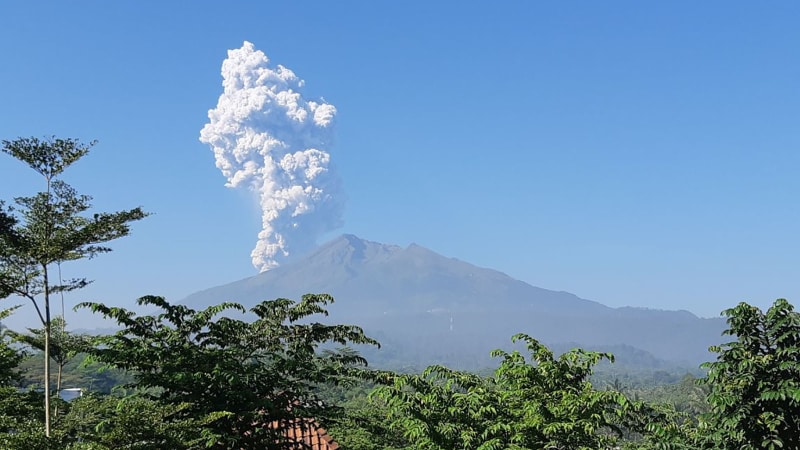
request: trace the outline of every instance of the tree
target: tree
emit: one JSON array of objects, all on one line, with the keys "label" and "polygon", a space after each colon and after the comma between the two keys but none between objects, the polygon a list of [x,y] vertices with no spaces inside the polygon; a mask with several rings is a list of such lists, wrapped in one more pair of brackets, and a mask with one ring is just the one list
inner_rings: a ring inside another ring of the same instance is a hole
[{"label": "tree", "polygon": [[70,403],[68,412],[59,421],[57,430],[63,434],[72,437],[73,446],[68,448],[85,448],[95,450],[125,449],[152,450],[168,449],[177,450],[203,448],[205,443],[201,430],[206,423],[198,418],[184,416],[182,412],[188,405],[174,404],[162,404],[139,395],[121,397],[89,394],[81,397]]},{"label": "tree", "polygon": [[44,414],[39,405],[43,394],[35,391],[19,392],[15,389],[3,387],[0,391],[0,447],[4,450],[100,450],[124,449],[159,450],[167,448],[175,450],[185,450],[205,447],[206,436],[201,432],[205,423],[200,419],[191,417],[179,418],[186,405],[165,405],[140,396],[116,397],[118,396],[89,394],[68,403],[58,400],[64,412],[55,423],[51,437],[46,437],[43,431]]},{"label": "tree", "polygon": [[342,448],[350,450],[409,450],[413,448],[402,435],[393,431],[387,419],[389,415],[389,409],[386,403],[376,398],[367,398],[365,394],[347,401],[343,406],[343,413],[332,423],[326,429]]},{"label": "tree", "polygon": [[[50,301],[53,294],[68,292],[85,287],[89,282],[86,278],[53,281],[51,266],[63,262],[92,257],[112,250],[102,244],[129,234],[129,224],[148,215],[140,208],[111,213],[95,213],[90,217],[83,216],[91,207],[91,197],[79,194],[59,177],[65,169],[86,155],[95,142],[86,145],[75,139],[48,138],[43,140],[33,137],[2,142],[2,151],[26,164],[45,179],[45,190],[29,197],[14,198],[16,208],[0,207],[0,298],[16,295],[31,300],[44,329],[44,352],[50,356],[50,339],[52,330]],[[50,437],[50,357],[44,359],[45,411],[45,435]]]},{"label": "tree", "polygon": [[59,440],[46,437],[43,431],[44,414],[41,405],[43,395],[35,391],[19,392],[16,388],[6,387],[0,387],[0,448],[11,450],[49,450],[57,448],[62,442],[53,442]]},{"label": "tree", "polygon": [[613,359],[610,354],[573,350],[556,358],[548,348],[529,336],[518,334],[512,339],[524,341],[531,356],[530,361],[517,351],[509,353],[497,349],[492,355],[501,358],[500,366],[490,377],[484,377],[439,366],[431,366],[420,375],[379,374],[376,380],[383,384],[372,395],[387,402],[391,424],[418,449],[435,450],[477,449],[482,450],[516,449],[588,449],[611,448],[629,425],[643,422],[631,417],[637,414],[641,406],[617,392],[594,389],[589,380],[593,366],[603,359]]},{"label": "tree", "polygon": [[737,340],[709,349],[718,354],[716,360],[703,365],[709,370],[705,382],[710,386],[709,401],[712,410],[702,418],[701,427],[714,445],[726,449],[746,449],[767,448],[800,449],[800,316],[785,299],[779,299],[764,313],[759,308],[743,303],[724,311],[729,327],[725,334],[735,336]]},{"label": "tree", "polygon": [[[8,337],[9,331],[0,323],[0,388],[8,386],[19,379],[19,375],[17,371],[17,367],[22,360],[23,356],[18,350],[10,346]],[[7,318],[17,307],[0,310],[0,320]]]},{"label": "tree", "polygon": [[621,448],[627,450],[696,450],[704,448],[703,438],[697,431],[696,422],[685,413],[676,411],[671,405],[646,405],[639,415],[641,433],[634,433],[622,444]]},{"label": "tree", "polygon": [[262,302],[249,309],[256,319],[251,322],[227,317],[236,312],[244,313],[246,308],[236,303],[224,303],[198,312],[186,306],[169,304],[163,297],[147,296],[137,300],[140,305],[160,308],[163,312],[157,315],[138,316],[130,311],[97,303],[79,304],[116,321],[123,328],[114,335],[106,337],[90,353],[96,360],[132,372],[135,380],[131,387],[142,389],[164,404],[185,404],[184,414],[188,417],[215,417],[205,429],[216,438],[212,448],[273,449],[292,448],[282,429],[286,424],[304,423],[297,418],[326,419],[333,409],[316,394],[318,385],[348,383],[360,374],[366,361],[354,352],[319,348],[334,343],[378,345],[376,341],[366,336],[360,328],[352,325],[329,325],[309,321],[312,315],[328,315],[324,306],[334,301],[328,294],[307,294],[299,302],[283,299]]},{"label": "tree", "polygon": [[[76,334],[66,330],[66,324],[62,316],[56,316],[51,321],[51,330],[49,351],[51,359],[55,362],[57,367],[56,388],[56,392],[60,392],[62,383],[62,378],[64,367],[78,354],[87,350],[92,344],[90,336],[83,334]],[[45,331],[42,327],[38,329],[28,328],[28,334],[22,334],[17,332],[9,331],[10,336],[15,340],[37,350],[44,352],[45,342]]]}]

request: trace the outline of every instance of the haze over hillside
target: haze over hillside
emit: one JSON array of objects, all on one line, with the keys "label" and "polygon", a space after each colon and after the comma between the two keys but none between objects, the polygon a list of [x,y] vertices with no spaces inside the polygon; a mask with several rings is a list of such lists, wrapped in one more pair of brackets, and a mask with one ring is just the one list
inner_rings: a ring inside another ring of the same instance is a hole
[{"label": "haze over hillside", "polygon": [[364,240],[352,235],[344,235],[326,244],[302,259],[252,277],[192,294],[182,302],[196,309],[229,300],[249,306],[261,300],[283,297],[295,299],[308,292],[333,294],[337,302],[330,307],[331,321],[359,324],[382,343],[384,348],[374,355],[380,360],[404,361],[411,365],[446,363],[464,366],[487,365],[489,350],[500,347],[509,348],[512,334],[524,332],[556,348],[575,346],[619,351],[623,363],[626,354],[692,367],[710,359],[707,347],[722,341],[721,332],[726,327],[722,319],[702,319],[686,311],[666,311],[637,308],[613,308],[566,293],[535,287],[494,270],[478,267],[453,258],[448,258],[413,243],[406,248]]}]

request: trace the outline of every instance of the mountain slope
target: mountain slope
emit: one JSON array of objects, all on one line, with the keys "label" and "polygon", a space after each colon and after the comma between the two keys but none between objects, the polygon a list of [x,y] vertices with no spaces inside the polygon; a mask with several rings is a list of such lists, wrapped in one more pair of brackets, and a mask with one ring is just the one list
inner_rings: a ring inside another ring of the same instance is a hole
[{"label": "mountain slope", "polygon": [[361,325],[385,345],[378,358],[408,359],[409,364],[426,364],[438,362],[469,366],[487,364],[489,350],[500,347],[509,348],[509,336],[522,331],[549,344],[576,343],[585,347],[630,346],[649,352],[657,358],[693,367],[710,358],[707,347],[720,342],[724,323],[721,319],[701,319],[685,311],[664,311],[633,308],[613,308],[569,294],[535,287],[490,269],[480,268],[459,260],[445,257],[415,244],[406,248],[367,241],[352,235],[344,235],[324,245],[308,256],[291,264],[239,281],[192,294],[183,301],[191,307],[200,308],[228,300],[250,305],[262,300],[283,297],[296,299],[307,292],[325,292],[333,295],[337,302],[330,308],[332,320]]}]

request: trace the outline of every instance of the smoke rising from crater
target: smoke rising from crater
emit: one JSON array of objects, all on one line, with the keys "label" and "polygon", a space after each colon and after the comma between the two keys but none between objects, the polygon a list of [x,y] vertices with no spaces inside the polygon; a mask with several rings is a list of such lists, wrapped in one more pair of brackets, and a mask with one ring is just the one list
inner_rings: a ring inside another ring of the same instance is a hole
[{"label": "smoke rising from crater", "polygon": [[262,229],[258,234],[258,240],[251,254],[253,265],[262,272],[278,266],[281,260],[290,254],[313,246],[317,236],[340,226],[342,210],[340,182],[330,168],[330,155],[326,150],[330,145],[336,108],[323,100],[315,101],[305,99],[301,93],[304,82],[289,69],[280,65],[272,66],[266,55],[247,41],[241,48],[230,50],[222,65],[223,90],[216,107],[208,112],[209,121],[200,132],[200,141],[210,145],[215,155],[216,165],[227,179],[226,187],[247,189],[257,194],[262,212]]}]

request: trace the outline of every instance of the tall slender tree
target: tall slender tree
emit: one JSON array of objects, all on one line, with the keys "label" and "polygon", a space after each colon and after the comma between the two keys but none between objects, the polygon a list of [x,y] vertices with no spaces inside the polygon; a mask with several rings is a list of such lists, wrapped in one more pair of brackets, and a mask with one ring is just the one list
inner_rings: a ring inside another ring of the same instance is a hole
[{"label": "tall slender tree", "polygon": [[[51,322],[51,297],[56,294],[83,288],[91,282],[85,278],[54,280],[52,276],[53,264],[93,257],[99,254],[111,251],[104,243],[130,234],[129,224],[149,215],[140,208],[110,213],[95,213],[91,216],[86,215],[91,207],[91,197],[78,194],[76,190],[60,179],[60,175],[71,165],[87,154],[96,141],[85,144],[75,139],[48,138],[44,139],[29,137],[11,141],[3,140],[0,150],[26,164],[44,179],[44,190],[32,196],[15,198],[13,207],[0,206],[0,298],[16,295],[31,301],[44,328],[44,355],[50,355]],[[50,357],[44,357],[45,415],[45,435],[50,436]]]}]

